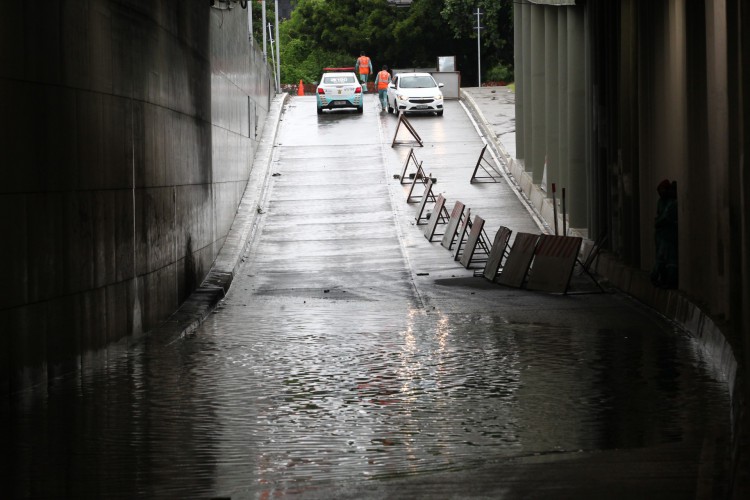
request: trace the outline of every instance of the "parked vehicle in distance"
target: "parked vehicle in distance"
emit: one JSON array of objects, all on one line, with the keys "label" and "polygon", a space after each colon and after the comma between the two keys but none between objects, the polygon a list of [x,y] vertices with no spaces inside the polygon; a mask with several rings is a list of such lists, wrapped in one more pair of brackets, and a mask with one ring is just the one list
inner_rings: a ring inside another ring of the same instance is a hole
[{"label": "parked vehicle in distance", "polygon": [[392,83],[388,86],[387,95],[388,113],[399,112],[410,113],[414,112],[427,113],[434,113],[439,116],[443,116],[443,104],[442,83],[438,84],[430,73],[412,73],[399,73],[394,76]]},{"label": "parked vehicle in distance", "polygon": [[363,113],[363,98],[362,87],[357,78],[354,72],[324,72],[321,77],[320,82],[316,89],[317,114],[322,114],[325,109],[331,110],[334,109],[355,108],[358,113]]}]

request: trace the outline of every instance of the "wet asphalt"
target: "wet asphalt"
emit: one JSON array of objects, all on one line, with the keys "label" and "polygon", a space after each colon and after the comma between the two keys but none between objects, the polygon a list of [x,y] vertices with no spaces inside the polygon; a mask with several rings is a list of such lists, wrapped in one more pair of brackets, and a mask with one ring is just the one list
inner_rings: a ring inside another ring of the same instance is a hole
[{"label": "wet asphalt", "polygon": [[[485,219],[490,237],[502,224],[518,232],[539,233],[544,229],[499,167],[495,183],[469,183],[485,138],[464,101],[447,101],[445,115],[408,117],[424,144],[418,146],[393,115],[378,111],[375,97],[368,94],[363,115],[343,111],[316,115],[314,96],[293,96],[285,103],[276,134],[265,143],[269,171],[250,182],[249,191],[261,201],[245,209],[233,272],[234,278],[226,297],[198,327],[176,335],[150,335],[94,372],[63,380],[42,394],[22,395],[10,409],[13,491],[18,496],[105,496],[183,498],[578,498],[717,498],[726,488],[729,401],[725,385],[690,337],[628,297],[606,287],[604,293],[586,276],[575,273],[569,294],[550,294],[496,285],[462,266],[439,241],[428,241],[415,217],[418,203],[407,201],[409,186],[398,179],[411,152],[451,206],[458,200]],[[477,95],[475,101],[491,107],[492,95]]]}]

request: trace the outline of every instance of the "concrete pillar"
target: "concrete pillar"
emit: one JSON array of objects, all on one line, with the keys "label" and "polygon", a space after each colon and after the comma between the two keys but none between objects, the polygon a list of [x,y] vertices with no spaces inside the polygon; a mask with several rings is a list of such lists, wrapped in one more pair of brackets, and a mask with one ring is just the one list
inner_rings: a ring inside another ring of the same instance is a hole
[{"label": "concrete pillar", "polygon": [[546,115],[545,119],[546,133],[546,153],[545,157],[547,185],[542,186],[550,197],[551,189],[551,183],[559,183],[560,132],[559,121],[559,111],[560,103],[559,99],[558,52],[558,13],[562,9],[556,8],[545,8],[545,79],[546,85],[545,89]]},{"label": "concrete pillar", "polygon": [[620,100],[618,104],[620,120],[619,129],[619,140],[618,177],[616,181],[616,188],[619,195],[619,204],[612,207],[609,224],[613,238],[617,237],[617,249],[626,263],[638,262],[639,252],[640,230],[638,216],[638,193],[635,188],[638,184],[638,82],[638,32],[637,27],[638,5],[637,0],[623,0],[620,9],[621,20],[620,25],[621,35],[619,65],[619,96]]},{"label": "concrete pillar", "polygon": [[[638,13],[638,74],[638,86],[639,105],[638,110],[638,168],[639,182],[637,187],[640,199],[640,211],[638,224],[641,229],[640,248],[640,260],[642,269],[650,269],[654,261],[654,240],[653,223],[656,207],[656,194],[654,190],[657,174],[654,174],[655,167],[653,158],[657,143],[655,129],[656,117],[658,113],[657,104],[661,100],[658,96],[658,84],[663,78],[659,56],[664,48],[658,35],[663,19],[663,7],[660,3],[652,8],[640,9]],[[649,79],[644,75],[650,75]]]},{"label": "concrete pillar", "polygon": [[531,12],[531,132],[532,136],[531,155],[527,158],[526,171],[531,172],[534,184],[539,184],[542,179],[544,160],[546,146],[545,142],[546,132],[546,110],[545,95],[546,81],[545,68],[544,15],[545,6],[531,5]]},{"label": "concrete pillar", "polygon": [[704,186],[708,199],[704,219],[695,223],[704,222],[703,226],[707,231],[707,240],[714,243],[705,251],[711,258],[707,275],[713,278],[712,288],[714,292],[709,299],[715,313],[727,313],[723,310],[728,302],[727,292],[729,273],[734,271],[728,268],[730,260],[731,218],[728,193],[731,191],[727,176],[728,168],[728,149],[727,138],[729,134],[727,117],[729,112],[729,107],[727,88],[727,23],[726,0],[707,0],[706,5],[707,31],[707,71],[708,111],[708,156],[712,175],[708,177],[708,185]]},{"label": "concrete pillar", "polygon": [[[679,228],[704,227],[707,212],[706,201],[706,188],[710,183],[712,169],[705,167],[710,164],[707,148],[708,128],[708,112],[706,88],[707,81],[706,70],[706,8],[693,8],[689,6],[686,10],[686,29],[689,34],[686,39],[687,52],[686,57],[687,66],[686,73],[691,76],[687,89],[687,151],[688,163],[680,178],[679,194],[681,198],[695,200],[695,203],[680,203]],[[706,257],[710,252],[706,245],[705,229],[697,231],[680,231],[682,265],[688,269],[700,269],[705,267]],[[708,286],[705,273],[693,273],[685,273],[680,282],[681,289],[700,290]]]},{"label": "concrete pillar", "polygon": [[557,174],[555,182],[560,185],[563,179],[567,179],[569,168],[569,159],[568,98],[567,25],[568,8],[559,8],[557,18],[557,52],[558,74],[557,98],[559,142],[559,147],[556,164],[557,164]]},{"label": "concrete pillar", "polygon": [[531,67],[532,63],[531,48],[532,33],[531,28],[531,12],[532,6],[527,2],[522,5],[522,35],[523,39],[521,48],[523,53],[523,93],[523,109],[524,115],[523,124],[524,128],[523,132],[524,136],[523,152],[524,168],[529,170],[531,163],[531,154],[533,141],[532,126],[532,118]]},{"label": "concrete pillar", "polygon": [[569,166],[567,182],[561,180],[563,187],[567,187],[568,200],[567,209],[570,220],[570,227],[587,227],[587,208],[586,141],[586,102],[585,79],[586,71],[584,21],[584,6],[568,7],[567,19],[568,103],[568,160]]},{"label": "concrete pillar", "polygon": [[514,67],[516,91],[515,107],[516,127],[516,157],[521,160],[524,156],[524,149],[525,139],[524,128],[525,118],[524,113],[526,108],[524,106],[524,63],[525,63],[523,47],[523,8],[521,3],[514,2]]}]

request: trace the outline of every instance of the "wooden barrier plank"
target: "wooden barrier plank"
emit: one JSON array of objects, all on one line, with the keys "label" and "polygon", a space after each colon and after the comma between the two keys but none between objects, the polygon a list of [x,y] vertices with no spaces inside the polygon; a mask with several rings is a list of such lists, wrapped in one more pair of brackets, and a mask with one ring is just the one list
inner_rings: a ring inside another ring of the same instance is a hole
[{"label": "wooden barrier plank", "polygon": [[423,197],[425,193],[421,195],[414,195],[414,189],[418,182],[424,185],[428,182],[425,180],[429,177],[424,174],[424,172],[420,165],[411,181],[407,196],[407,203],[416,203],[419,198]]},{"label": "wooden barrier plank", "polygon": [[410,178],[407,173],[410,163],[414,162],[413,163],[416,169],[418,169],[421,167],[422,163],[418,161],[414,153],[414,149],[411,148],[404,164],[401,176],[400,177],[400,183],[405,184],[409,182]]},{"label": "wooden barrier plank", "polygon": [[490,281],[494,281],[502,265],[502,260],[506,253],[507,246],[512,232],[508,227],[501,226],[498,230],[493,241],[489,256],[483,272],[484,277]]},{"label": "wooden barrier plank", "polygon": [[[480,153],[471,177],[470,183],[479,182],[477,183],[486,182],[490,182],[494,183],[499,182],[499,178],[493,175],[492,168],[488,160],[484,158],[484,154],[487,148],[487,144],[485,144]],[[486,175],[478,176],[477,174],[480,168],[484,171]]]},{"label": "wooden barrier plank", "polygon": [[488,256],[489,250],[484,239],[484,230],[485,220],[477,215],[474,220],[471,226],[471,230],[469,234],[460,259],[460,263],[466,268],[469,269],[477,252],[477,247],[479,244],[482,254]]},{"label": "wooden barrier plank", "polygon": [[463,218],[463,220],[457,232],[457,235],[455,240],[456,244],[456,250],[453,256],[455,261],[459,261],[463,253],[464,241],[468,233],[472,226],[470,212],[470,208],[466,208]]},{"label": "wooden barrier plank", "polygon": [[462,202],[456,201],[450,215],[448,225],[441,241],[441,245],[450,251],[452,247],[459,225],[463,218],[465,206]]},{"label": "wooden barrier plank", "polygon": [[504,266],[497,279],[498,283],[519,288],[523,286],[527,274],[534,255],[535,248],[540,236],[535,234],[525,233],[518,233],[510,250]]},{"label": "wooden barrier plank", "polygon": [[427,223],[428,219],[423,215],[426,207],[427,202],[435,202],[435,197],[432,191],[433,184],[434,184],[432,179],[429,179],[426,186],[424,195],[422,197],[419,205],[417,210],[416,221],[416,225],[421,225]]},{"label": "wooden barrier plank", "polygon": [[533,264],[529,276],[527,288],[531,290],[545,291],[555,293],[566,293],[580,249],[582,241],[580,237],[548,235],[542,235],[536,247]]},{"label": "wooden barrier plank", "polygon": [[438,196],[433,209],[432,213],[424,230],[424,235],[431,243],[433,236],[434,238],[437,225],[448,216],[447,211],[445,208],[445,203],[446,201],[441,192]]},{"label": "wooden barrier plank", "polygon": [[[415,142],[420,145],[419,146],[423,147],[423,143],[421,138],[414,128],[403,113],[399,114],[399,120],[395,131],[392,143],[392,147],[398,144],[405,144]],[[412,136],[414,140],[412,141],[397,141],[398,132],[402,124],[409,131]]]}]

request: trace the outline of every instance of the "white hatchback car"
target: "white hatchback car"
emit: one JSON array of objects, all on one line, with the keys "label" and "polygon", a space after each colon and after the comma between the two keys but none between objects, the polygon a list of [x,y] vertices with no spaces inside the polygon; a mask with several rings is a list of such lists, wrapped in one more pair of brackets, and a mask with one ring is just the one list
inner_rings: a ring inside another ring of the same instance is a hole
[{"label": "white hatchback car", "polygon": [[317,113],[322,114],[324,109],[356,108],[358,113],[363,113],[363,108],[362,87],[354,72],[325,72],[321,77],[320,82],[316,90],[316,95]]},{"label": "white hatchback car", "polygon": [[436,82],[430,73],[397,73],[387,91],[387,104],[389,113],[398,112],[411,113],[409,112],[435,113],[439,116],[443,116],[443,95],[440,89],[444,85]]}]

